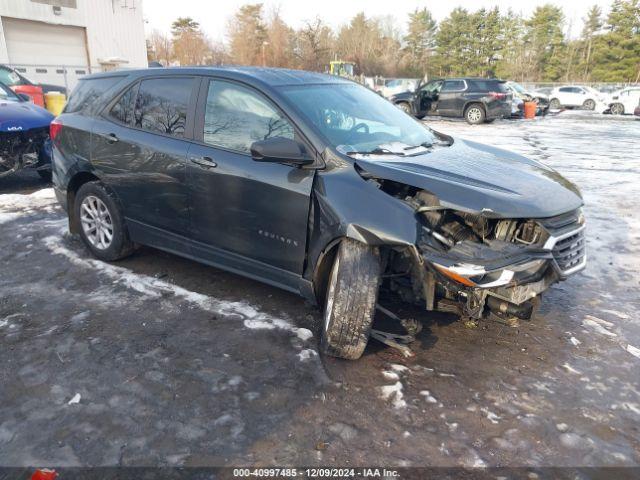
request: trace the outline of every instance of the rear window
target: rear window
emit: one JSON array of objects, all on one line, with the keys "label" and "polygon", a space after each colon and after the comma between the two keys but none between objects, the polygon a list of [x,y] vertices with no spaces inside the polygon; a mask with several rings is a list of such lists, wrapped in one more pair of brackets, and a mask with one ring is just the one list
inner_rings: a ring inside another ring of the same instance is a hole
[{"label": "rear window", "polygon": [[188,107],[195,80],[191,77],[178,77],[174,78],[167,78],[143,80],[139,86],[134,113],[136,126],[148,131],[180,137],[184,136]]},{"label": "rear window", "polygon": [[64,110],[65,113],[86,113],[93,107],[98,99],[108,90],[117,83],[124,77],[120,76],[106,77],[91,79],[86,79],[80,80],[72,92]]},{"label": "rear window", "polygon": [[480,91],[493,92],[500,92],[507,93],[508,91],[505,82],[497,80],[473,80],[472,82],[476,90]]}]

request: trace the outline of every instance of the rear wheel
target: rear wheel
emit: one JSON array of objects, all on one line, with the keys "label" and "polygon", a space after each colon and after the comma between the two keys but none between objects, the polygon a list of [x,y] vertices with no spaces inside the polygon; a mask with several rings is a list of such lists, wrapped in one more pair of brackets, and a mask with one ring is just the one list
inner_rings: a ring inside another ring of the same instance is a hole
[{"label": "rear wheel", "polygon": [[470,124],[482,124],[485,120],[485,112],[483,107],[479,104],[470,104],[465,110],[464,114],[466,121]]},{"label": "rear wheel", "polygon": [[620,115],[624,114],[624,105],[619,103],[613,103],[610,108],[610,112],[615,115]]},{"label": "rear wheel", "polygon": [[554,109],[555,110],[560,109],[562,105],[561,104],[559,100],[560,99],[554,98],[550,100],[550,109]]},{"label": "rear wheel", "polygon": [[332,356],[354,360],[361,356],[368,342],[376,306],[381,270],[380,256],[377,248],[371,247],[351,239],[344,239],[340,245],[329,278],[324,317],[324,324],[321,340],[321,347],[324,353]]},{"label": "rear wheel", "polygon": [[74,211],[75,219],[80,228],[80,234],[85,244],[98,259],[106,261],[113,261],[121,259],[131,254],[134,249],[134,245],[129,238],[124,219],[114,195],[110,192],[99,182],[89,182],[81,186],[75,196]]},{"label": "rear wheel", "polygon": [[587,110],[594,110],[596,106],[596,104],[594,100],[592,99],[588,99],[583,102],[583,108]]}]

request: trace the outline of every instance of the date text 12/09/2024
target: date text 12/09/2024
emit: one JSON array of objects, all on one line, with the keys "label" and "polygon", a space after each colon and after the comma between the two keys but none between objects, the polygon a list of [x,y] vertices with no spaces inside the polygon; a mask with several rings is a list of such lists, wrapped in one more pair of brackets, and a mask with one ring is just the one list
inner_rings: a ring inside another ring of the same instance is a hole
[{"label": "date text 12/09/2024", "polygon": [[261,468],[255,469],[242,468],[233,470],[233,478],[291,478],[295,477],[308,478],[387,478],[400,477],[397,470],[381,468],[306,468],[302,469],[290,468]]}]

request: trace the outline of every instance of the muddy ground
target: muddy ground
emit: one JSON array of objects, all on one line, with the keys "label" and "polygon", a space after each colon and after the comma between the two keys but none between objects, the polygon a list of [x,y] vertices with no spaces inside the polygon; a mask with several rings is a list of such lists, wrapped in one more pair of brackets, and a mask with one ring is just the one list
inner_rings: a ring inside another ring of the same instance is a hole
[{"label": "muddy ground", "polygon": [[0,181],[0,465],[115,466],[311,465],[466,466],[639,466],[640,462],[640,300],[640,122],[630,119],[566,112],[555,117],[471,127],[461,122],[432,120],[427,124],[444,132],[513,149],[550,164],[581,187],[587,206],[589,269],[556,286],[544,296],[539,318],[515,328],[487,321],[472,329],[451,317],[407,309],[398,312],[421,320],[425,327],[412,347],[416,357],[405,359],[397,352],[372,340],[361,361],[349,362],[318,356],[316,337],[321,314],[299,297],[244,278],[145,247],[129,259],[110,265],[92,259],[78,239],[67,235],[64,216],[38,175],[26,173]]}]

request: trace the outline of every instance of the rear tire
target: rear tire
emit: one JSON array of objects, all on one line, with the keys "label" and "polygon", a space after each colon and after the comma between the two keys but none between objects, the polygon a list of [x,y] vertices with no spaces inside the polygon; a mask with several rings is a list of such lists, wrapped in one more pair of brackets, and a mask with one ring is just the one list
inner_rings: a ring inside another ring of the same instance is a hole
[{"label": "rear tire", "polygon": [[346,239],[341,242],[329,276],[320,349],[327,355],[353,360],[360,358],[367,345],[376,307],[381,271],[380,255],[378,249],[350,239]]},{"label": "rear tire", "polygon": [[472,105],[467,106],[464,112],[464,116],[467,123],[474,125],[484,123],[486,116],[484,108],[481,104],[470,104]]},{"label": "rear tire", "polygon": [[582,106],[583,106],[584,109],[592,111],[595,110],[596,104],[596,102],[592,99],[588,99],[584,101]]},{"label": "rear tire", "polygon": [[625,112],[624,105],[620,103],[615,103],[611,105],[610,110],[611,114],[618,115],[623,115]]},{"label": "rear tire", "polygon": [[[116,198],[113,193],[109,192],[100,182],[95,181],[83,184],[76,193],[73,209],[76,224],[80,226],[80,235],[84,243],[94,256],[103,261],[115,261],[129,256],[135,249],[134,243],[130,240],[124,219]],[[97,234],[96,229],[107,229],[108,233],[101,236]]]},{"label": "rear tire", "polygon": [[562,108],[562,106],[559,100],[560,99],[554,98],[552,99],[551,99],[549,108],[551,109],[558,110]]}]

